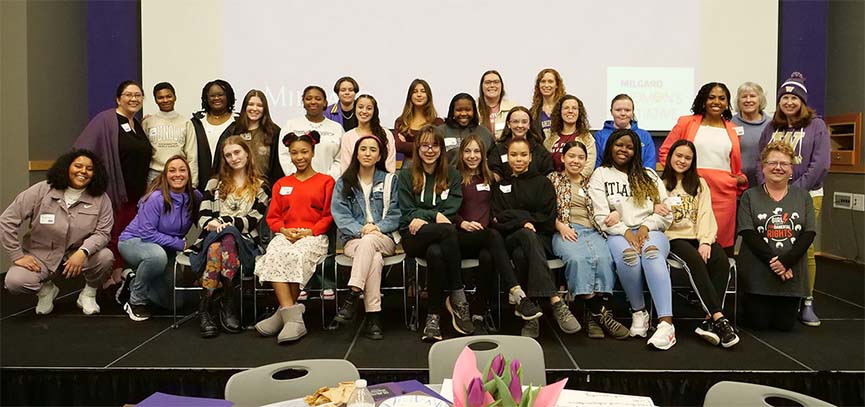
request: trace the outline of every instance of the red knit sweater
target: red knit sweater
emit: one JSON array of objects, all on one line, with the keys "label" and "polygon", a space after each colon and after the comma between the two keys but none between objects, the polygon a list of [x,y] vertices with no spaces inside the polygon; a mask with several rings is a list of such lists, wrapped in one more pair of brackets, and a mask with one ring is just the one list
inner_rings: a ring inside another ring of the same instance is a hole
[{"label": "red knit sweater", "polygon": [[282,178],[274,184],[269,208],[266,219],[268,225],[274,233],[279,233],[281,228],[310,228],[315,236],[326,234],[334,220],[331,214],[331,200],[335,182],[329,175],[317,173],[305,181],[298,180],[294,174]]}]

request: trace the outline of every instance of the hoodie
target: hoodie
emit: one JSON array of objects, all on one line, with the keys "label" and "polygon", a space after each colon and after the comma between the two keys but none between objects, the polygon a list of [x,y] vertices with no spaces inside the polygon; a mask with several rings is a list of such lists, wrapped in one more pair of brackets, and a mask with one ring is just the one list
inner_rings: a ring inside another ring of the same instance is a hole
[{"label": "hoodie", "polygon": [[530,166],[525,173],[504,178],[493,187],[493,191],[491,207],[493,219],[492,227],[500,231],[504,236],[522,229],[527,222],[532,224],[535,228],[537,233],[549,237],[555,233],[556,205],[556,194],[555,189],[549,179]]},{"label": "hoodie", "polygon": [[[636,121],[631,120],[631,128],[639,137],[641,142],[642,160],[645,167],[655,170],[657,163],[657,154],[653,140],[650,133],[648,131],[638,128]],[[594,133],[596,149],[596,159],[595,168],[600,167],[602,160],[605,146],[609,137],[616,129],[612,120],[606,120],[604,124],[603,128]]]},{"label": "hoodie", "polygon": [[[189,215],[190,196],[185,193],[170,192],[171,208],[170,212],[165,212],[162,191],[156,190],[141,200],[138,205],[138,212],[135,217],[121,234],[119,240],[124,241],[134,238],[140,238],[143,242],[154,243],[163,247],[179,251],[185,248],[184,238],[193,222]],[[196,197],[195,201],[200,203],[202,194],[195,190]]]},{"label": "hoodie", "polygon": [[455,216],[462,203],[462,178],[454,167],[448,166],[448,179],[449,189],[442,191],[434,191],[435,179],[431,174],[424,174],[424,183],[420,194],[415,194],[413,190],[412,169],[400,170],[398,177],[398,203],[401,214],[399,225],[401,231],[407,230],[409,225],[413,219],[417,218],[435,224],[437,214],[441,213],[455,223]]}]

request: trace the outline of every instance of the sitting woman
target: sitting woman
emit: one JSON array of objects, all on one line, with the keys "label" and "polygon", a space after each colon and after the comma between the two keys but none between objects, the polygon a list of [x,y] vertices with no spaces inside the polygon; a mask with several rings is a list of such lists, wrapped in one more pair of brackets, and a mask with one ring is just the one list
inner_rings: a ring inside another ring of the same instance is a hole
[{"label": "sitting woman", "polygon": [[676,344],[675,331],[672,321],[672,300],[671,283],[666,261],[669,251],[669,242],[663,231],[671,224],[671,217],[654,213],[654,206],[665,201],[668,195],[661,180],[653,170],[643,167],[639,135],[631,129],[618,129],[611,134],[604,149],[604,155],[601,166],[595,169],[589,184],[589,196],[592,200],[595,221],[600,225],[612,210],[619,214],[619,221],[610,226],[603,224],[602,229],[608,236],[608,245],[616,266],[616,271],[630,303],[633,314],[630,335],[645,337],[649,329],[649,314],[646,310],[643,294],[644,273],[659,317],[659,325],[647,344],[661,350],[667,350]]},{"label": "sitting woman", "polygon": [[[553,275],[547,263],[548,257],[552,255],[551,238],[555,231],[556,207],[556,193],[550,181],[531,166],[532,158],[529,141],[524,138],[512,138],[508,144],[506,161],[510,168],[511,175],[504,179],[493,189],[492,204],[493,227],[504,236],[506,247],[514,264],[519,281],[524,282],[527,289],[527,297],[549,298],[553,310],[553,314],[559,326],[565,333],[572,334],[577,332],[582,328],[563,299],[558,295]],[[526,321],[521,335],[536,338],[540,335],[538,319]]]},{"label": "sitting woman", "polygon": [[202,195],[195,189],[190,181],[190,167],[183,156],[176,155],[168,159],[161,175],[149,186],[148,191],[138,204],[138,212],[133,220],[120,235],[118,247],[123,258],[134,270],[126,275],[117,295],[118,301],[124,303],[124,309],[133,321],[143,321],[150,318],[150,303],[166,309],[171,306],[172,286],[173,276],[166,272],[166,266],[173,263],[176,253],[186,248],[185,237],[193,223],[197,218]]},{"label": "sitting woman", "polygon": [[[37,294],[36,314],[44,315],[52,312],[54,300],[60,292],[52,280],[61,277],[71,279],[83,273],[86,283],[75,304],[87,315],[101,312],[96,300],[96,292],[111,271],[114,258],[107,246],[113,224],[112,205],[106,191],[108,180],[107,170],[95,154],[87,150],[74,150],[59,157],[48,171],[46,180],[33,185],[18,195],[0,216],[0,241],[13,264],[5,275],[5,286],[13,294]],[[26,223],[30,230],[23,238],[19,236],[19,227]]]},{"label": "sitting woman", "polygon": [[273,186],[270,205],[266,218],[267,224],[275,234],[267,248],[267,252],[256,262],[255,273],[261,282],[270,282],[280,307],[275,313],[254,326],[263,337],[277,335],[278,343],[296,340],[308,333],[303,320],[304,305],[297,303],[299,294],[314,272],[318,263],[326,256],[328,247],[327,233],[334,221],[330,211],[334,180],[328,175],[316,172],[312,165],[316,146],[321,138],[315,130],[301,134],[289,133],[282,140],[290,155],[295,172],[277,181]]},{"label": "sitting woman", "polygon": [[808,293],[809,279],[807,264],[807,251],[815,236],[815,213],[812,199],[807,190],[789,183],[794,168],[795,152],[787,141],[773,141],[768,144],[761,154],[764,185],[746,190],[739,205],[737,220],[738,233],[743,239],[738,259],[745,294],[743,303],[746,322],[753,328],[789,331],[795,325],[800,298]]},{"label": "sitting woman", "polygon": [[694,331],[710,343],[728,348],[738,343],[739,339],[732,326],[723,313],[722,300],[728,283],[730,267],[728,257],[716,240],[718,226],[711,204],[711,193],[705,181],[697,173],[697,156],[696,149],[692,142],[683,139],[672,143],[661,178],[664,182],[670,197],[666,203],[670,205],[673,215],[673,222],[665,232],[670,241],[670,250],[688,264],[695,287],[695,291],[707,316]]},{"label": "sitting woman", "polygon": [[200,277],[203,290],[200,303],[200,333],[203,338],[217,337],[219,330],[211,313],[215,291],[222,286],[221,301],[217,303],[219,324],[225,332],[236,333],[242,329],[234,294],[235,275],[241,266],[250,273],[254,269],[255,258],[259,253],[259,243],[258,224],[265,215],[269,201],[267,187],[257,170],[254,154],[241,136],[229,136],[221,145],[221,163],[217,178],[212,178],[207,182],[197,221],[201,234],[191,248],[195,254],[190,259],[193,271]]},{"label": "sitting woman", "polygon": [[553,237],[552,244],[553,253],[564,261],[566,278],[570,292],[575,298],[579,297],[586,301],[585,314],[588,338],[603,339],[606,334],[618,339],[628,338],[629,330],[615,320],[612,311],[606,307],[606,302],[611,295],[615,281],[612,261],[605,237],[599,232],[601,228],[596,222],[593,216],[593,206],[588,194],[588,178],[584,177],[584,168],[593,166],[593,160],[588,159],[587,146],[580,141],[573,140],[564,144],[561,149],[561,154],[564,171],[551,173],[548,177],[556,190],[557,214],[555,222],[556,233]]},{"label": "sitting woman", "polygon": [[477,294],[470,305],[473,322],[477,332],[481,329],[486,330],[485,317],[490,301],[497,299],[499,287],[495,274],[497,272],[503,286],[508,289],[509,301],[516,306],[515,315],[525,320],[532,320],[542,316],[541,309],[527,297],[517,280],[502,237],[497,230],[490,228],[490,202],[492,195],[492,176],[486,164],[485,150],[481,138],[473,134],[465,138],[460,145],[461,159],[457,164],[462,180],[462,192],[463,200],[455,218],[462,259],[478,259]]},{"label": "sitting woman", "polygon": [[379,340],[383,338],[381,321],[379,317],[381,310],[381,288],[383,256],[393,255],[399,239],[398,229],[400,216],[393,180],[394,176],[385,169],[384,144],[376,135],[363,136],[354,143],[354,151],[347,169],[336,182],[334,193],[336,199],[332,200],[331,209],[335,223],[341,233],[345,254],[353,259],[349,283],[350,293],[334,319],[342,324],[353,320],[357,312],[362,294],[367,320],[365,335],[370,339]]},{"label": "sitting woman", "polygon": [[509,177],[512,173],[512,169],[508,162],[509,154],[508,150],[511,140],[526,140],[530,149],[530,166],[533,171],[544,176],[554,171],[554,165],[550,153],[543,145],[543,140],[532,122],[528,109],[521,106],[516,106],[506,115],[506,126],[499,141],[492,147],[488,154],[489,165],[497,181]]},{"label": "sitting woman", "polygon": [[[423,341],[441,341],[440,315],[445,308],[451,313],[454,330],[465,335],[472,334],[474,329],[464,291],[461,274],[460,248],[453,220],[462,202],[461,178],[456,169],[449,165],[444,152],[444,139],[430,126],[425,126],[417,139],[413,156],[416,161],[410,168],[400,171],[398,188],[400,213],[400,233],[405,251],[408,256],[426,259],[429,284],[429,308],[422,336]],[[446,284],[450,295],[443,299]]]}]

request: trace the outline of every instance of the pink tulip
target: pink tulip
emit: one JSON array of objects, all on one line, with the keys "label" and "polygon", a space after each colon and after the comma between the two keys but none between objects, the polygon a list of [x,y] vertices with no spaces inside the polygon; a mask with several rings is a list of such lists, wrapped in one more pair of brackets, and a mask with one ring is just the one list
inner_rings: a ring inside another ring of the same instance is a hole
[{"label": "pink tulip", "polygon": [[497,354],[494,358],[491,363],[489,371],[487,373],[486,381],[490,381],[494,378],[493,374],[500,377],[503,375],[505,367],[505,362],[504,358],[501,354]]},{"label": "pink tulip", "polygon": [[510,371],[511,379],[509,385],[509,390],[513,399],[518,403],[520,403],[522,398],[522,387],[519,375],[520,363],[518,359],[513,359],[510,364]]},{"label": "pink tulip", "polygon": [[485,394],[482,381],[479,377],[476,377],[470,381],[469,386],[467,390],[467,407],[483,407],[485,404]]}]

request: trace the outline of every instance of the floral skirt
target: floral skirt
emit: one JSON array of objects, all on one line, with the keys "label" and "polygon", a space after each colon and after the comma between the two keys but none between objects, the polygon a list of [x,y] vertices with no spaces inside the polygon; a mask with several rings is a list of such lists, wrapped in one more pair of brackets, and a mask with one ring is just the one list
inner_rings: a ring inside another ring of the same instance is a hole
[{"label": "floral skirt", "polygon": [[328,247],[328,240],[326,235],[312,236],[303,238],[293,243],[281,234],[276,234],[269,244],[264,255],[256,262],[255,275],[263,282],[299,283],[302,289],[314,273],[317,265],[326,256]]}]

